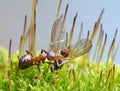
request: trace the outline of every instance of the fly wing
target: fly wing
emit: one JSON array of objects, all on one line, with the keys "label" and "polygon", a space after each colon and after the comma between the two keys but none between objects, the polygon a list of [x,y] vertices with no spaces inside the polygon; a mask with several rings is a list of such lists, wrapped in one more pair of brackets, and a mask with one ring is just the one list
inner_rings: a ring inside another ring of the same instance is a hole
[{"label": "fly wing", "polygon": [[64,38],[65,36],[65,31],[63,26],[63,22],[62,22],[61,18],[60,18],[56,20],[53,25],[51,33],[51,37],[50,48],[48,48],[56,53],[58,50],[62,49],[63,46],[65,42]]},{"label": "fly wing", "polygon": [[92,47],[92,42],[88,39],[82,39],[76,42],[76,43],[71,46],[71,48],[69,56],[71,59],[78,57],[85,54],[90,51],[90,50]]}]

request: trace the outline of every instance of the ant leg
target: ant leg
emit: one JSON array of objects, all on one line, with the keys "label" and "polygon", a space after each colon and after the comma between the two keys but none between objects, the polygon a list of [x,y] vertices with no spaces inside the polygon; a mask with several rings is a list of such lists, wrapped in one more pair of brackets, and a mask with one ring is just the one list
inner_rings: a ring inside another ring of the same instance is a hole
[{"label": "ant leg", "polygon": [[33,65],[36,65],[38,69],[39,73],[40,73],[40,61],[39,63],[37,62]]},{"label": "ant leg", "polygon": [[39,73],[40,73],[40,69],[39,65],[37,65]]}]

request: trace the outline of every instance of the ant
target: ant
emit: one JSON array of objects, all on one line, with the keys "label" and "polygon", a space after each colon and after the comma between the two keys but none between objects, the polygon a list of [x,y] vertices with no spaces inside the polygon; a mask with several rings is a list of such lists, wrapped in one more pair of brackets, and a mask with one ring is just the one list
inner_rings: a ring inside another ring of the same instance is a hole
[{"label": "ant", "polygon": [[37,65],[39,67],[40,62],[41,60],[44,64],[44,60],[45,60],[47,55],[46,54],[45,52],[44,54],[44,50],[41,50],[41,54],[37,57],[33,58],[33,56],[31,52],[27,50],[26,51],[27,54],[23,55],[19,60],[19,68],[21,69],[25,69],[33,65]]}]

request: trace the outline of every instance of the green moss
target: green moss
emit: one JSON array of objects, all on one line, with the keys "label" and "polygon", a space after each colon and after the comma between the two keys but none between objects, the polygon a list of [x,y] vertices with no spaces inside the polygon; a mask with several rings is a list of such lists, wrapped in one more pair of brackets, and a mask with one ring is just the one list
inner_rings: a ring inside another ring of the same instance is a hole
[{"label": "green moss", "polygon": [[[0,90],[5,91],[119,91],[120,89],[120,78],[119,80],[120,74],[120,66],[118,66],[114,65],[114,57],[116,53],[116,51],[114,52],[112,56],[112,61],[110,58],[111,53],[113,52],[115,48],[114,47],[117,31],[115,33],[112,44],[111,44],[107,57],[107,60],[103,61],[107,63],[108,64],[103,64],[102,65],[101,60],[103,56],[106,43],[107,39],[107,34],[105,34],[105,39],[103,40],[104,35],[103,34],[102,23],[101,25],[100,20],[104,11],[104,9],[102,10],[100,15],[98,19],[95,23],[93,31],[90,39],[94,45],[96,43],[93,43],[99,27],[100,25],[100,31],[99,35],[98,42],[95,49],[93,60],[92,60],[88,57],[91,55],[85,55],[72,60],[71,60],[62,67],[63,68],[57,71],[59,72],[55,72],[51,73],[50,71],[50,67],[48,70],[48,64],[46,63],[41,63],[40,66],[40,73],[38,70],[37,66],[33,66],[28,68],[24,70],[19,69],[18,65],[19,57],[21,57],[24,50],[25,44],[28,43],[28,48],[30,52],[32,52],[33,56],[39,55],[40,52],[36,52],[36,19],[36,12],[37,0],[34,0],[33,4],[31,20],[30,25],[28,29],[28,31],[26,31],[26,26],[27,16],[25,16],[24,28],[23,33],[21,36],[19,47],[19,51],[18,51],[14,54],[11,55],[11,50],[12,39],[10,39],[9,46],[9,51],[2,47],[0,47]],[[74,34],[74,26],[77,15],[76,15],[74,19],[72,28],[70,34],[70,38],[69,40],[71,44],[72,42],[72,38]],[[68,6],[68,4],[67,4],[64,16],[62,27],[64,27],[64,24],[67,12]],[[60,13],[60,8],[61,2],[60,2],[58,7],[57,16],[58,17]],[[81,31],[83,31],[82,28],[82,23],[81,26]],[[89,31],[88,34],[87,39],[89,36]],[[80,34],[78,38],[81,36]]]},{"label": "green moss", "polygon": [[[119,66],[115,66],[115,71],[113,76],[113,65],[111,64],[108,66],[100,64],[100,65],[97,71],[96,67],[97,69],[97,64],[87,60],[83,67],[82,61],[81,58],[78,58],[74,60],[69,63],[64,65],[62,69],[56,74],[57,73],[51,73],[49,69],[47,73],[48,64],[41,64],[40,67],[40,72],[38,72],[38,70],[36,66],[33,66],[27,69],[23,70],[18,69],[17,65],[18,63],[17,53],[13,54],[12,57],[13,63],[12,67],[13,69],[8,68],[6,70],[3,68],[2,67],[6,66],[7,68],[6,63],[5,65],[2,60],[6,60],[7,63],[7,61],[6,56],[7,58],[7,53],[6,49],[3,48],[2,50],[0,47],[0,52],[2,55],[0,59],[1,68],[0,70],[1,74],[0,75],[0,90],[8,91],[10,90],[14,91],[18,90],[23,91],[29,90],[36,91],[40,90],[57,91],[55,90],[64,91],[80,91],[89,91],[108,90],[112,91],[113,90],[118,91],[120,87],[120,83],[119,85],[120,79],[119,80],[120,74],[120,68]],[[75,72],[75,82],[74,79],[73,71],[69,72],[70,71],[70,63],[73,62],[71,63],[78,66],[73,67],[73,68]],[[102,75],[100,77],[100,75],[102,71]],[[76,63],[77,60],[77,65]],[[80,59],[81,61],[79,61]],[[110,75],[109,73],[110,71]],[[79,62],[79,65],[78,63]]]}]

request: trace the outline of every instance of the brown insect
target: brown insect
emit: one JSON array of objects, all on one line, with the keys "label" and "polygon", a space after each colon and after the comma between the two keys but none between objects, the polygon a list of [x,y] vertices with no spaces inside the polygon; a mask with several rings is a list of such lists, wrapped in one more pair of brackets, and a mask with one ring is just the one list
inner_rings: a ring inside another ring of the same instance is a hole
[{"label": "brown insect", "polygon": [[[57,20],[55,22],[52,29],[51,36],[50,48],[49,49],[54,55],[51,57],[54,62],[53,66],[51,67],[51,71],[57,70],[61,68],[63,65],[64,64],[70,60],[85,54],[90,51],[91,47],[92,49],[92,44],[90,40],[88,39],[89,35],[89,31],[86,39],[82,39],[78,38],[77,42],[73,44],[72,43],[71,41],[72,39],[75,22],[77,15],[76,13],[76,15],[73,22],[73,26],[71,31],[69,41],[68,38],[68,33],[66,33],[64,29],[63,24],[62,18],[60,18]],[[48,54],[50,55],[49,51]]]},{"label": "brown insect", "polygon": [[26,50],[26,53],[28,54],[23,55],[19,60],[19,68],[21,69],[25,69],[33,65],[37,65],[38,66],[38,70],[39,68],[40,61],[44,62],[44,60],[45,60],[47,55],[46,54],[43,49],[42,51],[41,49],[41,53],[38,57],[34,57],[34,59],[32,53],[30,51]]}]

